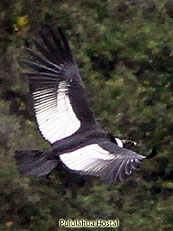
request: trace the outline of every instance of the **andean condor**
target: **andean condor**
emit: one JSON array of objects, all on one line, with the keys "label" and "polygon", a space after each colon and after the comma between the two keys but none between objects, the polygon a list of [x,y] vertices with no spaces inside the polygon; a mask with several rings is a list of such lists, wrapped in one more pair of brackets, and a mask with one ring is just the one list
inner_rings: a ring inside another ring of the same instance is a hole
[{"label": "andean condor", "polygon": [[[25,176],[42,176],[51,172],[58,164],[60,159],[66,167],[75,172],[81,174],[98,176],[109,182],[116,182],[123,179],[132,174],[133,170],[138,169],[140,164],[146,157],[138,154],[126,148],[135,143],[128,141],[122,141],[109,134],[97,123],[89,106],[85,88],[77,66],[68,43],[64,35],[60,29],[56,32],[49,26],[48,31],[49,36],[47,37],[45,32],[40,31],[40,36],[42,40],[42,44],[35,40],[33,40],[38,51],[35,53],[32,49],[27,49],[30,54],[37,62],[27,61],[22,62],[36,71],[24,73],[28,78],[30,91],[32,93],[35,115],[39,129],[43,137],[52,144],[50,150],[34,150],[16,151],[15,156],[19,172]],[[155,149],[151,154],[155,153]]]}]

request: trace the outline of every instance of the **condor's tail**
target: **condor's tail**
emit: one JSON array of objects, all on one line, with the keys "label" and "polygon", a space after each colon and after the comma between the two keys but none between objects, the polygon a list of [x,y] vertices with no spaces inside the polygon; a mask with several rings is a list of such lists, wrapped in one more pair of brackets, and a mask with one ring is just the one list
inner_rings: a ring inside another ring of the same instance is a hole
[{"label": "condor's tail", "polygon": [[48,174],[49,173],[57,166],[58,162],[56,159],[49,159],[48,157],[50,153],[46,150],[47,151],[39,150],[24,150],[22,151],[16,151],[15,153],[15,157],[19,172],[23,175],[26,176],[43,176]]}]

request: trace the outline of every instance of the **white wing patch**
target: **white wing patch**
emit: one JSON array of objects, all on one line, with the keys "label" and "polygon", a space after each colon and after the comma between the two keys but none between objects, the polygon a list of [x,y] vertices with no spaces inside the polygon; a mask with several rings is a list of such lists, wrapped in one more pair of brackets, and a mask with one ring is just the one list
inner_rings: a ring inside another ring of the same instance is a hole
[{"label": "white wing patch", "polygon": [[66,82],[65,81],[61,81],[58,86],[58,90],[55,90],[55,88],[51,88],[44,90],[39,90],[33,93],[33,97],[35,101],[34,106],[37,122],[40,130],[44,138],[50,142],[51,143],[53,143],[59,140],[69,136],[75,133],[80,127],[80,122],[76,116],[75,112],[74,112],[67,94],[68,86]]},{"label": "white wing patch", "polygon": [[99,176],[103,179],[107,180],[111,182],[115,182],[118,180],[122,180],[126,178],[127,176],[131,175],[133,170],[135,170],[139,169],[139,163],[141,160],[142,162],[145,157],[141,155],[135,153],[131,151],[125,151],[125,153],[112,153],[102,148],[100,145],[96,144],[91,144],[89,145],[81,148],[71,152],[62,154],[60,156],[61,161],[70,169],[74,171],[80,172],[81,174]]},{"label": "white wing patch", "polygon": [[86,172],[90,170],[98,172],[96,171],[100,170],[104,165],[105,167],[105,163],[103,163],[100,161],[107,160],[113,160],[115,157],[115,155],[110,154],[110,153],[102,148],[97,144],[92,144],[87,146],[86,146],[72,152],[60,155],[60,158],[62,161],[69,169],[77,171],[82,171]]}]

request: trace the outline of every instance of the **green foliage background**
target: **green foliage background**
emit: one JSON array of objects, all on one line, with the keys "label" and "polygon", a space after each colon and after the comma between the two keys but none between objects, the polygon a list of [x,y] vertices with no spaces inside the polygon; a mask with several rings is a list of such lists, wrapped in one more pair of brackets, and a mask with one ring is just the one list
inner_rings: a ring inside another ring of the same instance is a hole
[{"label": "green foliage background", "polygon": [[[173,117],[172,113],[173,97],[173,1],[154,0],[150,1],[100,0],[60,0],[13,0],[9,1],[1,0],[0,5],[0,141],[0,231],[31,231],[66,230],[57,226],[59,218],[70,219],[120,219],[120,226],[117,230],[128,231],[133,230],[148,231],[170,231],[173,224],[173,154]],[[38,29],[46,23],[50,23],[63,28],[71,45],[82,76],[88,89],[89,98],[98,121],[110,132],[119,137],[135,140],[139,145],[134,150],[144,155],[149,154],[153,146],[157,146],[159,151],[158,156],[150,161],[144,163],[139,173],[129,180],[116,185],[105,184],[96,178],[90,177],[82,178],[62,169],[42,178],[23,178],[18,174],[13,156],[15,151],[19,149],[42,148],[48,147],[47,143],[43,140],[38,131],[35,124],[27,82],[21,74],[23,68],[19,66],[18,61],[23,58],[27,57],[22,47],[28,46],[32,47],[32,38],[37,37]]]}]

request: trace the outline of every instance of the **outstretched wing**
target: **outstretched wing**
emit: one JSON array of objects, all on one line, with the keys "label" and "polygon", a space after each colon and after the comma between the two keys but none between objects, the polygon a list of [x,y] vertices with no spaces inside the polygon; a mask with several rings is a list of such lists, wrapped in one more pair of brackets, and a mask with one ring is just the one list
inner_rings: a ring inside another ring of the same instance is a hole
[{"label": "outstretched wing", "polygon": [[84,126],[89,126],[96,123],[88,104],[87,98],[86,98],[84,85],[74,60],[68,43],[60,28],[56,34],[51,28],[48,28],[48,38],[43,31],[40,31],[40,35],[43,45],[37,41],[33,40],[38,51],[37,54],[30,49],[27,49],[36,62],[28,61],[23,61],[21,62],[34,69],[36,72],[23,73],[28,76],[30,90],[32,94],[34,103],[35,114],[39,129],[45,139],[52,143],[72,135]]},{"label": "outstretched wing", "polygon": [[106,181],[113,182],[120,181],[124,179],[132,174],[133,170],[139,169],[139,163],[145,159],[145,157],[134,152],[130,150],[122,148],[108,141],[104,141],[106,142],[95,143],[88,145],[74,151],[68,153],[62,154],[60,156],[61,161],[70,169],[81,174],[98,176]]}]

